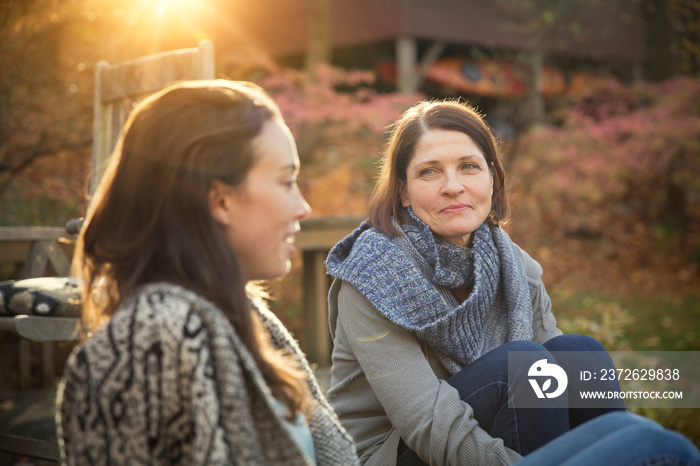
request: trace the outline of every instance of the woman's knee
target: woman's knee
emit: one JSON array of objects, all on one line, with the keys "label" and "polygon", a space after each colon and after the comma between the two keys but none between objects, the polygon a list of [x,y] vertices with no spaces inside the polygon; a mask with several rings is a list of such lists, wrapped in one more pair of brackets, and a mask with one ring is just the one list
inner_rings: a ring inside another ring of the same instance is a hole
[{"label": "woman's knee", "polygon": [[532,341],[524,340],[518,340],[505,343],[486,353],[475,361],[480,363],[487,364],[491,367],[503,367],[507,372],[508,362],[508,357],[510,352],[541,352],[549,354],[549,351],[540,344]]},{"label": "woman's knee", "polygon": [[[515,378],[526,377],[529,369],[533,363],[539,360],[544,359],[551,363],[556,363],[556,361],[549,351],[542,345],[532,341],[520,340],[506,343],[495,350],[500,353],[497,357],[492,358],[489,363],[498,367],[505,377]],[[514,353],[527,353],[516,356],[508,355]],[[516,362],[513,364],[509,363]]]},{"label": "woman's knee", "polygon": [[[576,374],[583,370],[599,370],[603,368],[614,369],[614,363],[610,355],[600,342],[593,338],[585,335],[572,334],[568,335],[562,335],[551,339],[543,344],[546,349],[551,352],[556,360],[557,364],[564,368],[570,375]],[[603,383],[607,387],[620,389],[616,381],[610,381],[610,383]]]},{"label": "woman's knee", "polygon": [[492,351],[501,351],[505,352],[514,351],[526,351],[533,352],[540,351],[544,352],[548,351],[543,345],[529,340],[518,340],[508,342],[500,346]]},{"label": "woman's knee", "polygon": [[600,342],[594,338],[586,335],[574,334],[565,334],[553,338],[544,343],[543,347],[550,351],[606,351],[605,347]]},{"label": "woman's knee", "polygon": [[553,362],[554,360],[548,350],[540,344],[532,341],[524,340],[507,342],[483,356],[484,362],[488,362],[491,367],[498,369],[505,374],[508,374],[509,360],[509,353],[515,352],[542,353],[541,356],[532,355],[531,358],[533,362],[538,359],[545,358]]}]

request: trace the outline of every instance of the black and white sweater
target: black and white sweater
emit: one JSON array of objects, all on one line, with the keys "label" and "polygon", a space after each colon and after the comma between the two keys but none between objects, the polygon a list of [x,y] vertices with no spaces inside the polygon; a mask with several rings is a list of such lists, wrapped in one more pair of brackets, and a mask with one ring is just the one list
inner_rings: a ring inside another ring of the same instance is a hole
[{"label": "black and white sweater", "polygon": [[[70,465],[160,465],[171,464],[194,465],[304,465],[308,461],[289,434],[275,408],[272,395],[252,357],[220,310],[202,297],[180,287],[164,283],[146,285],[124,302],[109,323],[71,354],[58,394],[57,425],[63,462]],[[357,465],[355,447],[320,390],[297,344],[278,319],[265,306],[257,306],[273,343],[290,351],[308,373],[312,392],[319,404],[309,422],[319,465]]]}]

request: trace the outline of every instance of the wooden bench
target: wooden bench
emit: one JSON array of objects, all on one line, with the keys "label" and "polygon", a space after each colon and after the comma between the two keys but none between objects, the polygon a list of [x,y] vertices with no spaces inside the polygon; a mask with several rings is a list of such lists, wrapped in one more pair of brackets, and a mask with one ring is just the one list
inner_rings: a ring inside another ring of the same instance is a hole
[{"label": "wooden bench", "polygon": [[[13,316],[5,315],[0,316],[0,351],[3,355],[0,365],[0,384],[7,384],[7,377],[16,355],[18,366],[18,385],[22,390],[31,387],[30,342],[41,342],[41,378],[43,387],[51,387],[55,384],[54,351],[54,342],[68,340],[67,335],[72,334],[77,322],[77,318],[61,318],[58,322],[53,318],[25,315]],[[20,279],[26,279],[43,276],[47,273],[54,276],[68,276],[70,271],[70,261],[73,251],[73,246],[64,227],[1,227],[0,232],[0,262],[13,264],[20,271]]]}]

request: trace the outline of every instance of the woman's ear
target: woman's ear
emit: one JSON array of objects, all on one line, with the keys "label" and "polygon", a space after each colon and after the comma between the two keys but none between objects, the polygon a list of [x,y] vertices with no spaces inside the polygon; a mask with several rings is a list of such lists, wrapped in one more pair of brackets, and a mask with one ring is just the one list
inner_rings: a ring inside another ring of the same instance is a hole
[{"label": "woman's ear", "polygon": [[210,212],[213,218],[219,223],[226,226],[230,224],[231,218],[228,196],[230,196],[230,187],[220,181],[216,180],[211,185],[208,196]]},{"label": "woman's ear", "polygon": [[401,202],[403,207],[408,207],[411,205],[409,196],[408,195],[405,182],[401,180],[399,180],[400,196]]}]

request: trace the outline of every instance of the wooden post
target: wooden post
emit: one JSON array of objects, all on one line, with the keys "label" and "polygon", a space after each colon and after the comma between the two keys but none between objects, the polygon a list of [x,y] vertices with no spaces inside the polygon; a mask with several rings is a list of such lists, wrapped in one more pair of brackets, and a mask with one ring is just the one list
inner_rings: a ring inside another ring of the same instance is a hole
[{"label": "wooden post", "polygon": [[399,92],[406,93],[414,93],[417,89],[417,80],[416,76],[417,68],[417,44],[415,39],[407,36],[402,36],[397,39],[396,46],[397,68],[397,87]]},{"label": "wooden post", "polygon": [[418,91],[422,84],[428,70],[444,51],[446,44],[441,41],[434,42],[418,62],[418,52],[417,41],[413,38],[402,36],[397,39],[396,47],[397,67],[398,74],[397,79],[397,87],[399,92],[408,93],[414,93]]},{"label": "wooden post", "polygon": [[297,238],[296,243],[297,248],[303,252],[303,267],[304,307],[303,312],[305,327],[301,337],[301,346],[310,361],[322,367],[330,365],[332,346],[328,324],[328,303],[327,299],[330,279],[326,273],[325,260],[330,249],[339,241],[352,231],[363,221],[365,217],[356,217],[338,217],[312,218],[301,221],[301,231]]},{"label": "wooden post", "polygon": [[96,67],[94,76],[93,133],[92,173],[90,185],[90,194],[93,194],[104,170],[107,158],[111,149],[112,119],[111,105],[103,101],[102,94],[102,76],[105,70],[109,68],[109,63],[106,61],[100,61]]},{"label": "wooden post", "polygon": [[22,275],[22,279],[34,278],[43,276],[48,262],[48,256],[46,252],[46,242],[42,241],[36,241],[31,244],[29,253],[23,268]]},{"label": "wooden post", "polygon": [[528,55],[529,74],[528,81],[528,85],[526,91],[526,97],[527,113],[532,124],[536,124],[541,123],[544,117],[544,101],[542,91],[542,82],[543,54],[540,50],[536,50]]},{"label": "wooden post", "polygon": [[44,388],[54,388],[55,368],[55,343],[51,341],[40,342],[41,352],[41,386]]},{"label": "wooden post", "polygon": [[311,74],[317,65],[330,63],[331,59],[331,16],[332,0],[312,0],[311,5],[311,13],[309,17],[310,22],[308,33],[307,50],[305,56],[304,68],[307,73]]},{"label": "wooden post", "polygon": [[305,251],[303,256],[304,268],[304,295],[305,299],[304,318],[305,325],[304,338],[305,350],[308,360],[323,367],[330,365],[331,344],[328,323],[328,307],[327,303],[328,281],[325,266],[325,260],[328,250]]},{"label": "wooden post", "polygon": [[215,65],[215,52],[213,43],[209,40],[202,40],[198,45],[198,60],[200,64],[200,78],[207,80],[216,78]]},{"label": "wooden post", "polygon": [[19,339],[18,344],[17,360],[18,368],[18,384],[20,389],[23,390],[31,388],[31,352],[30,341],[23,339]]},{"label": "wooden post", "polygon": [[9,384],[8,376],[10,372],[12,365],[15,361],[18,354],[20,338],[16,335],[8,331],[3,331],[0,335],[0,352],[3,356],[0,360],[0,389],[15,388]]}]

